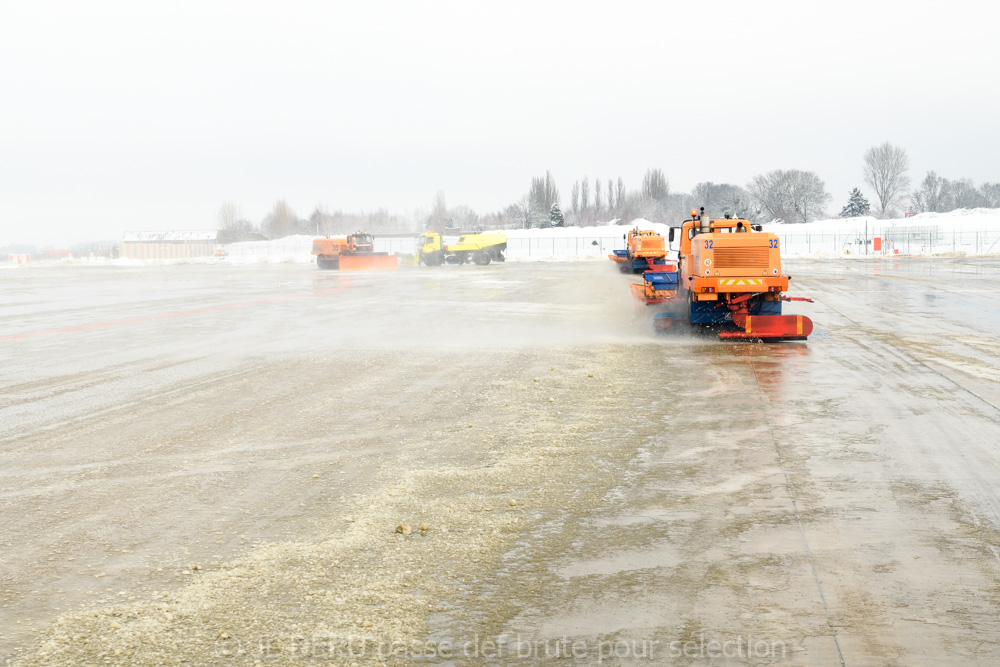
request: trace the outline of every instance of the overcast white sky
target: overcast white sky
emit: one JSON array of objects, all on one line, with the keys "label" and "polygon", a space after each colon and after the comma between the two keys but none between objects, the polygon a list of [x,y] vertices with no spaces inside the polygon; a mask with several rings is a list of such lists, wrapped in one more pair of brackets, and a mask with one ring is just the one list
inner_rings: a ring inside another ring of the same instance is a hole
[{"label": "overcast white sky", "polygon": [[449,205],[467,204],[481,211],[500,209],[526,192],[532,176],[551,170],[567,204],[572,182],[582,176],[623,178],[630,189],[638,186],[647,167],[662,167],[676,191],[706,180],[744,184],[757,173],[782,167],[816,171],[825,180],[837,213],[852,187],[861,185],[861,155],[870,145],[888,140],[908,149],[916,181],[929,169],[952,178],[999,181],[1000,53],[996,5],[983,2],[511,2],[112,2],[62,3],[0,0],[0,245],[16,241],[64,245],[82,240],[118,238],[123,230],[213,228],[220,203],[231,199],[256,221],[283,197],[305,218],[318,203],[348,211],[386,206],[401,213],[428,207],[438,189],[445,191]]}]

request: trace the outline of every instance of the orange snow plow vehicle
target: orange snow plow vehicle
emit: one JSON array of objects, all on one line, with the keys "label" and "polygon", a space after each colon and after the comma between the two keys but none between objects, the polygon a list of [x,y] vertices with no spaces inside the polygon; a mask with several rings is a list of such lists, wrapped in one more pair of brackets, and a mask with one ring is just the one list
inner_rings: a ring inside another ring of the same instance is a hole
[{"label": "orange snow plow vehicle", "polygon": [[652,230],[642,230],[637,227],[628,232],[624,237],[626,244],[626,248],[622,250],[615,250],[608,257],[619,265],[619,270],[624,273],[637,273],[647,271],[662,271],[666,265],[667,250],[663,236]]},{"label": "orange snow plow vehicle", "polygon": [[782,302],[813,301],[807,298],[785,296],[791,277],[782,274],[778,236],[763,232],[761,225],[737,218],[710,219],[702,209],[679,227],[670,228],[669,243],[679,237],[678,260],[673,270],[648,271],[643,274],[644,283],[631,286],[634,297],[648,305],[659,304],[662,310],[655,315],[655,329],[664,330],[685,319],[692,325],[719,326],[719,338],[760,340],[766,342],[806,340],[813,330],[813,323],[807,316],[782,314]]},{"label": "orange snow plow vehicle", "polygon": [[345,237],[335,238],[327,237],[314,239],[312,252],[317,258],[317,266],[321,269],[360,270],[392,270],[398,268],[398,258],[396,254],[374,251],[374,238],[369,234],[359,231]]}]

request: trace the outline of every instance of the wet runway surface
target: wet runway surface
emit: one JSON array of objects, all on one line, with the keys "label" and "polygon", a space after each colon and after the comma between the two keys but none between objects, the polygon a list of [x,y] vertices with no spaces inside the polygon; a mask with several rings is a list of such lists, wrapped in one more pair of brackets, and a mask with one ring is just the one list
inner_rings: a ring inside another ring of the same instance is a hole
[{"label": "wet runway surface", "polygon": [[341,663],[515,664],[559,659],[610,664],[984,664],[1000,658],[1000,352],[1000,260],[944,258],[928,260],[786,262],[795,295],[815,298],[785,310],[810,315],[816,328],[807,343],[725,343],[705,335],[653,336],[647,312],[635,319],[626,277],[602,262],[411,268],[376,274],[321,272],[309,265],[185,265],[154,267],[34,267],[0,272],[0,524],[0,657],[26,664],[302,664],[303,659]]}]

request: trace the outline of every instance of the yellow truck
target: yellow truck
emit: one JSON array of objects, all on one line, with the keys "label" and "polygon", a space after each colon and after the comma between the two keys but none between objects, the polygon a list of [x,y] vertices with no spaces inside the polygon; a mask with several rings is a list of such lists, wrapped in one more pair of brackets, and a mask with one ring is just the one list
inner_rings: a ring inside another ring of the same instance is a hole
[{"label": "yellow truck", "polygon": [[427,232],[418,236],[416,243],[416,262],[431,266],[438,266],[445,263],[454,264],[464,264],[470,260],[477,265],[487,265],[492,261],[505,262],[504,253],[507,247],[507,239],[504,233],[467,233],[460,236],[457,243],[444,245],[438,232]]}]

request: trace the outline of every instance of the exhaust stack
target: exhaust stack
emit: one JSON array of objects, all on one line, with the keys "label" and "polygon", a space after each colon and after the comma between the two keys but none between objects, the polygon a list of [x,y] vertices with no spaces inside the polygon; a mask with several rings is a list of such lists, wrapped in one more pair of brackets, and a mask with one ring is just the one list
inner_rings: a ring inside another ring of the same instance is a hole
[{"label": "exhaust stack", "polygon": [[711,229],[711,221],[709,216],[705,212],[705,208],[701,206],[700,211],[699,222],[700,220],[699,231],[701,233],[710,233]]}]

